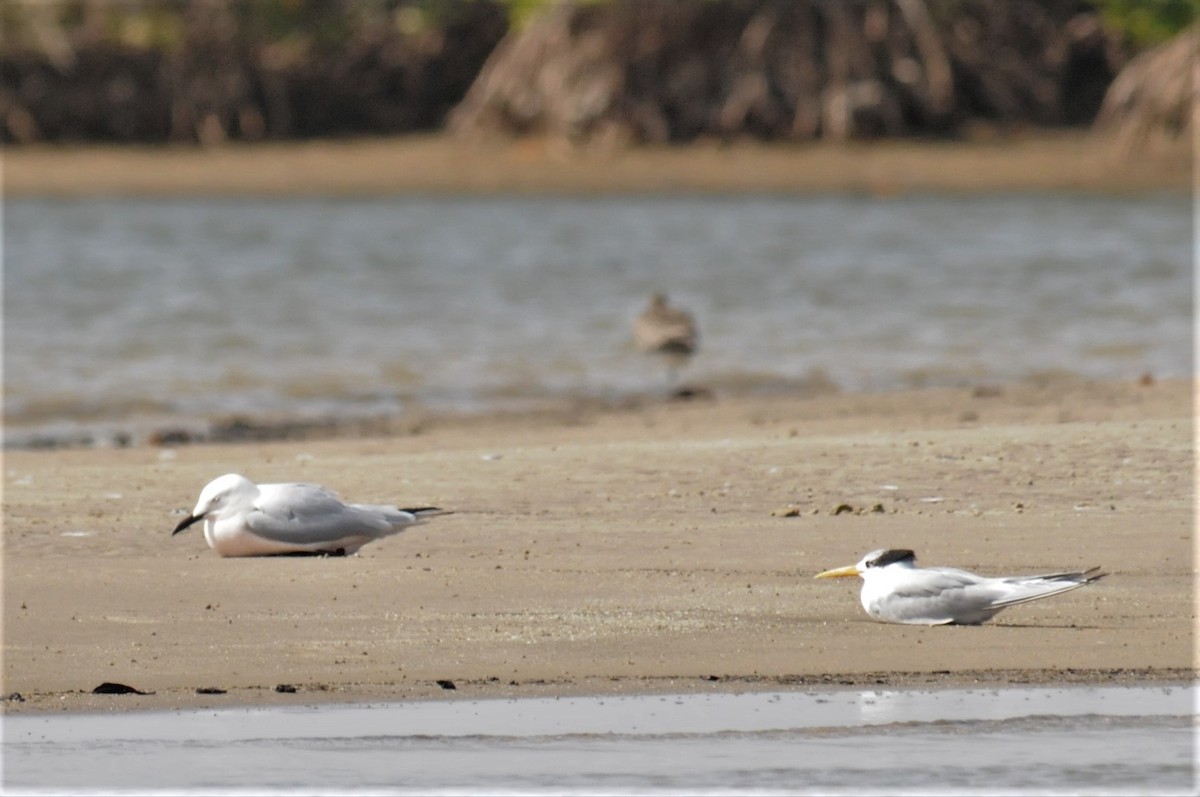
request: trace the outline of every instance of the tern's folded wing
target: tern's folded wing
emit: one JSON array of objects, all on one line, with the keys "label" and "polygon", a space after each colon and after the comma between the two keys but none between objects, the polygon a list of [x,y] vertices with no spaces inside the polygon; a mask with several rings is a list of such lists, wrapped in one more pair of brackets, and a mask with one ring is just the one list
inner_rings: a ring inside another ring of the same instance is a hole
[{"label": "tern's folded wing", "polygon": [[968,572],[950,568],[932,568],[911,571],[911,576],[893,585],[879,600],[876,607],[878,615],[897,622],[937,624],[960,622],[988,609],[1004,593],[990,581]]},{"label": "tern's folded wing", "polygon": [[999,607],[1007,607],[1073,590],[1100,579],[1105,575],[1098,567],[1086,571],[1068,572],[1031,576],[1006,578],[997,580],[1004,585],[1005,593],[992,604]]}]

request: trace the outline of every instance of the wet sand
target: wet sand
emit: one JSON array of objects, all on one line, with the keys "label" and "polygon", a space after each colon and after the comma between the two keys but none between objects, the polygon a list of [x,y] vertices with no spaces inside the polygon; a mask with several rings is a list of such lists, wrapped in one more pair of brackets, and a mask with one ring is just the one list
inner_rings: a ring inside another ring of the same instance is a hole
[{"label": "wet sand", "polygon": [[[619,409],[577,407],[539,414],[427,420],[406,434],[313,441],[6,452],[4,485],[4,677],[5,711],[134,709],[423,698],[756,690],[821,685],[939,686],[1177,681],[1194,678],[1193,386],[1190,381],[1106,384],[1051,379],[1041,384],[852,395],[800,395],[653,403]],[[324,483],[350,500],[442,505],[455,512],[345,558],[219,559],[196,530],[172,538],[170,532],[210,478],[231,470],[260,481],[303,480]],[[949,564],[996,575],[1103,566],[1112,574],[1094,586],[1007,611],[985,626],[920,628],[871,623],[858,605],[856,582],[814,581],[812,575],[882,546],[915,548],[925,565]],[[129,684],[152,695],[91,695],[105,681]]]}]

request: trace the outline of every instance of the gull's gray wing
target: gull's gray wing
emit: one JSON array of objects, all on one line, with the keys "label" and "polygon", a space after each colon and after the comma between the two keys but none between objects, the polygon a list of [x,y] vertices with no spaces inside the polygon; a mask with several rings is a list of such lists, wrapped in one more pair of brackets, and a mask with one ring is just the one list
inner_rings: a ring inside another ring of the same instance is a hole
[{"label": "gull's gray wing", "polygon": [[412,521],[414,516],[394,508],[343,504],[333,492],[317,485],[301,483],[259,485],[260,494],[245,522],[248,529],[261,537],[285,543],[310,544],[335,541],[352,536],[380,537]]}]

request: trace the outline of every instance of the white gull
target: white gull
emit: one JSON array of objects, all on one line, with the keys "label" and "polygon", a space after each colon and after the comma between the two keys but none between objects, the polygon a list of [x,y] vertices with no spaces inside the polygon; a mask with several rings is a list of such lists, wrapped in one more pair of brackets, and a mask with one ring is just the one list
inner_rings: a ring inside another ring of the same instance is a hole
[{"label": "white gull", "polygon": [[394,506],[343,503],[334,493],[319,485],[303,483],[257,484],[239,474],[225,474],[205,486],[193,511],[175,527],[174,535],[203,520],[205,538],[209,546],[222,557],[286,555],[351,555],[368,542],[400,532],[427,517],[446,513],[435,507],[402,509]]}]

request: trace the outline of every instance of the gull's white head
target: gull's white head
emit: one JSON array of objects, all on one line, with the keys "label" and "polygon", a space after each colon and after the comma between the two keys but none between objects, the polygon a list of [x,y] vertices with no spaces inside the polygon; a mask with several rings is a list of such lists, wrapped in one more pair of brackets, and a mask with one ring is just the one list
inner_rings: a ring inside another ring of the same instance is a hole
[{"label": "gull's white head", "polygon": [[213,480],[204,487],[193,511],[187,518],[183,519],[173,531],[173,535],[181,532],[196,522],[211,516],[219,516],[242,505],[248,500],[252,500],[258,492],[257,486],[247,478],[238,474],[227,474]]},{"label": "gull's white head", "polygon": [[911,568],[915,566],[915,553],[908,549],[877,549],[865,555],[858,563],[849,566],[827,570],[817,574],[814,578],[827,578],[860,576],[866,578],[868,573],[892,566]]}]

